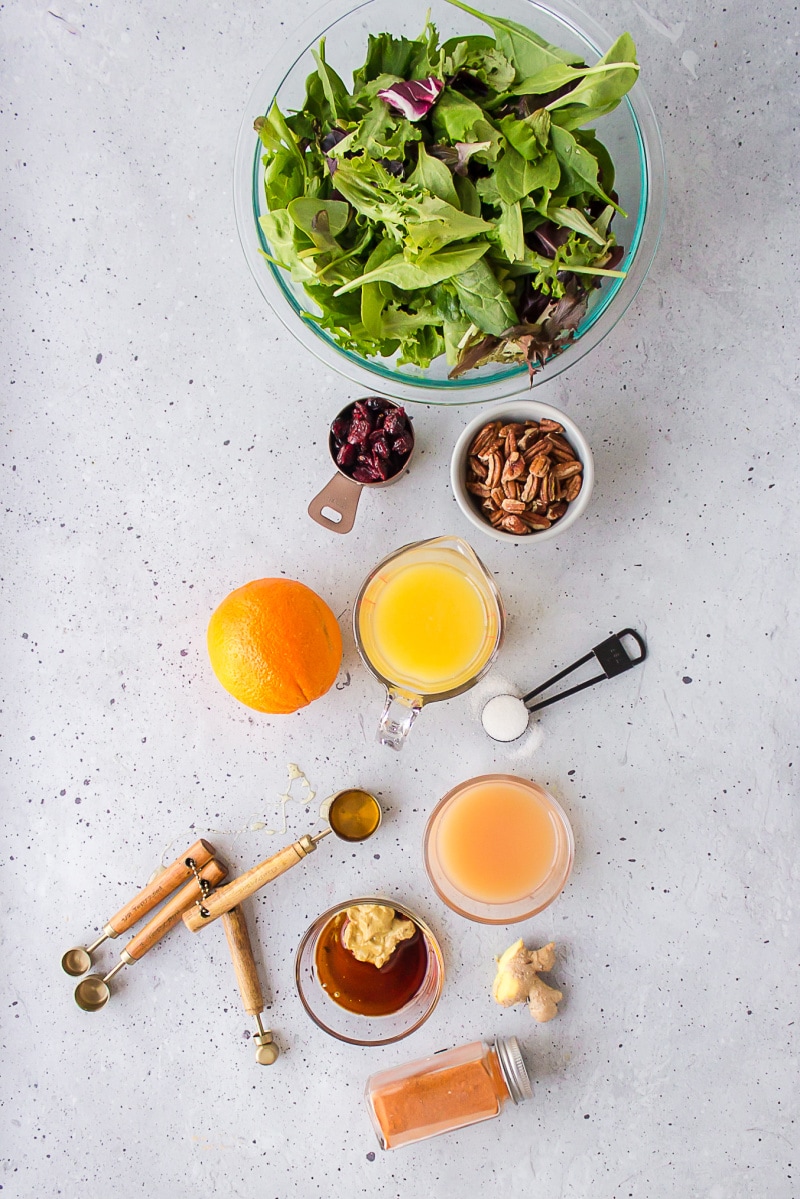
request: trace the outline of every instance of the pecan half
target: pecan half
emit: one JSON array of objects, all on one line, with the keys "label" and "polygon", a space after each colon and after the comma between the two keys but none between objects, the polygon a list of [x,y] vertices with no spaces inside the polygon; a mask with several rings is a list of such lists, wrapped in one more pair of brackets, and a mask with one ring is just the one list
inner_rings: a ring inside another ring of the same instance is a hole
[{"label": "pecan half", "polygon": [[580,493],[582,485],[582,476],[576,475],[569,480],[564,497],[565,501],[572,502],[577,498]]},{"label": "pecan half", "polygon": [[553,468],[553,473],[556,479],[566,479],[582,472],[582,464],[576,460],[569,462],[564,462],[556,464]]},{"label": "pecan half", "polygon": [[504,516],[500,523],[500,527],[507,531],[518,534],[524,534],[528,531],[526,525],[517,514],[509,514]]}]

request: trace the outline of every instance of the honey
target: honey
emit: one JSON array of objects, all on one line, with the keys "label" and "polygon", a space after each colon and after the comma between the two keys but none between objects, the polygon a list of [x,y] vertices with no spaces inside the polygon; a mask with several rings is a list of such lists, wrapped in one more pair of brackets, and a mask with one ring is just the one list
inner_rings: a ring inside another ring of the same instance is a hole
[{"label": "honey", "polygon": [[330,806],[328,816],[332,829],[340,839],[351,842],[359,842],[371,836],[379,826],[381,819],[381,809],[376,799],[370,793],[357,789],[351,789],[337,793]]},{"label": "honey", "polygon": [[319,935],[315,953],[315,968],[320,984],[332,1001],[349,1011],[366,1016],[382,1016],[394,1014],[411,1001],[423,985],[428,967],[428,949],[425,936],[417,926],[412,937],[399,943],[387,962],[380,969],[370,962],[359,961],[342,943],[342,932],[347,916],[343,909],[331,919]]}]

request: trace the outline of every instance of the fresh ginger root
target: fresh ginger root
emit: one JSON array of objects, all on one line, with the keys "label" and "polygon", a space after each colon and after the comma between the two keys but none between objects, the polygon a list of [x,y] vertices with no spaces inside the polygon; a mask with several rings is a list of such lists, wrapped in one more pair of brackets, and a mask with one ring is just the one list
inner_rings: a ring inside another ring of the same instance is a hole
[{"label": "fresh ginger root", "polygon": [[520,939],[513,944],[497,960],[497,973],[493,985],[493,999],[502,1006],[508,1006],[527,1001],[531,1015],[537,1022],[547,1022],[558,1014],[557,1004],[563,997],[561,992],[549,986],[538,977],[539,972],[550,972],[555,964],[555,944],[551,942],[540,949],[531,951],[525,948],[524,942]]}]

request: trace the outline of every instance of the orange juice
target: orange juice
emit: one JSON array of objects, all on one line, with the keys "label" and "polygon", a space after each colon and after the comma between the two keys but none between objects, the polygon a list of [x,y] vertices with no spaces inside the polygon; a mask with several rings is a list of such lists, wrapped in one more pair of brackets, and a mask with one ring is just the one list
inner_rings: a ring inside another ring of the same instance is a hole
[{"label": "orange juice", "polygon": [[415,547],[386,563],[372,578],[362,598],[358,616],[358,628],[367,658],[380,675],[394,684],[428,695],[454,690],[475,679],[493,653],[499,637],[498,606],[479,574],[460,552],[440,546],[431,550]]},{"label": "orange juice", "polygon": [[464,788],[443,813],[435,842],[441,868],[453,886],[464,895],[486,904],[513,903],[531,895],[548,877],[556,859],[559,839],[553,815],[545,798],[521,782],[492,779],[479,779]]}]

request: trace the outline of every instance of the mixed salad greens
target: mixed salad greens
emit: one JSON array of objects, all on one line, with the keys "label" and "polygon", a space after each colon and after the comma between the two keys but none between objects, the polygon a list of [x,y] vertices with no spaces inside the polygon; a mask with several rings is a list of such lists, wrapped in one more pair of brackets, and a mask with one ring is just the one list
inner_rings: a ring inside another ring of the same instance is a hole
[{"label": "mixed salad greens", "polygon": [[572,339],[594,288],[618,271],[623,252],[609,226],[618,207],[611,156],[588,124],[612,111],[636,81],[638,70],[632,38],[624,33],[598,63],[591,67],[511,20],[481,14],[460,0],[448,1],[483,20],[495,34],[455,37],[441,44],[429,19],[418,39],[369,34],[367,57],[348,88],[326,59],[324,38],[314,53],[316,71],[308,77],[303,108],[286,116],[276,106],[254,123],[264,147],[266,213],[260,219],[273,262],[289,271],[320,311],[305,314],[329,331],[340,346],[366,356],[397,356],[397,363],[424,367],[444,352],[454,378],[486,362],[527,363],[531,373]]}]

